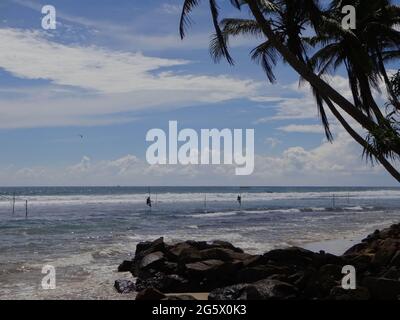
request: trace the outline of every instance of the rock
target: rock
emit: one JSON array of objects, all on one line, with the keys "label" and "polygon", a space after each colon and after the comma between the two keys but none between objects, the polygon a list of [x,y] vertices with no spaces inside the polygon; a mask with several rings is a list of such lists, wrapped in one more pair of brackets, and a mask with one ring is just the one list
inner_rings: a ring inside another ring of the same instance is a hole
[{"label": "rock", "polygon": [[190,295],[170,295],[172,296],[168,296],[162,300],[173,301],[186,301],[197,300],[197,299]]},{"label": "rock", "polygon": [[369,291],[373,299],[382,300],[396,300],[400,299],[400,281],[389,279],[372,277],[368,277],[363,280],[363,284]]},{"label": "rock", "polygon": [[268,252],[263,255],[263,260],[268,263],[273,264],[290,266],[299,267],[305,267],[313,264],[313,260],[316,254],[308,250],[303,249],[301,248],[294,247],[286,249],[279,249]]},{"label": "rock", "polygon": [[304,292],[308,297],[322,298],[327,296],[331,293],[332,288],[338,285],[343,276],[341,272],[342,268],[341,266],[333,265],[324,265],[315,273],[308,279]]},{"label": "rock", "polygon": [[170,259],[174,261],[178,261],[178,260],[181,256],[183,251],[186,250],[193,250],[198,251],[197,249],[193,247],[189,244],[185,242],[183,243],[179,243],[168,248],[167,254]]},{"label": "rock", "polygon": [[226,288],[220,288],[212,291],[209,296],[209,300],[282,300],[295,299],[298,293],[296,288],[290,284],[274,280],[266,279],[257,282],[253,284],[243,284],[225,287]]},{"label": "rock", "polygon": [[384,278],[395,280],[399,280],[400,282],[400,268],[395,267],[391,267],[390,269],[383,274],[383,278]]},{"label": "rock", "polygon": [[182,265],[184,264],[201,261],[202,259],[200,252],[200,250],[199,250],[194,247],[190,247],[182,250],[181,253],[178,258],[178,264]]},{"label": "rock", "polygon": [[213,247],[217,247],[229,249],[235,252],[240,253],[244,253],[244,251],[240,248],[233,246],[231,243],[224,241],[215,240],[208,244]]},{"label": "rock", "polygon": [[166,253],[167,249],[165,244],[163,238],[160,238],[152,242],[142,242],[137,244],[135,256],[133,260],[133,267],[131,271],[134,276],[136,277],[140,276],[141,269],[143,268],[141,264],[142,260],[147,256],[153,253],[157,253],[156,256],[150,256],[147,262],[143,263],[146,265],[153,263],[150,261],[153,259],[158,260],[162,260],[155,257],[159,255],[157,252]]},{"label": "rock", "polygon": [[236,275],[236,283],[251,283],[256,282],[260,280],[265,279],[273,275],[282,274],[288,274],[290,268],[268,265],[258,265],[260,266],[249,267],[238,271]]},{"label": "rock", "polygon": [[133,292],[136,290],[134,283],[128,280],[116,280],[114,284],[115,289],[120,293],[123,294],[125,294]]},{"label": "rock", "polygon": [[182,293],[190,291],[197,292],[196,288],[192,287],[188,280],[178,275],[166,275],[158,271],[153,277],[145,278],[147,279],[138,278],[136,282],[136,287],[138,291],[144,290],[148,288],[154,288],[163,292],[170,293],[178,293],[182,292]]},{"label": "rock", "polygon": [[239,260],[243,261],[252,257],[251,255],[243,253],[240,253],[227,248],[210,248],[212,249],[207,249],[200,251],[199,250],[200,260],[215,260],[228,261]]},{"label": "rock", "polygon": [[351,255],[356,255],[361,253],[368,247],[368,243],[364,242],[357,244],[352,247],[345,252],[344,255],[344,256]]},{"label": "rock", "polygon": [[131,272],[129,271],[133,270],[133,265],[134,265],[132,261],[128,261],[126,260],[122,262],[118,267],[118,272]]},{"label": "rock", "polygon": [[209,293],[209,300],[220,301],[245,300],[243,296],[242,298],[242,290],[249,284],[236,284],[238,285],[234,285],[222,288],[215,289]]},{"label": "rock", "polygon": [[397,245],[395,241],[391,239],[386,239],[384,240],[380,240],[379,243],[379,248],[375,254],[371,262],[374,266],[382,267],[390,263],[390,262],[396,253],[397,251]]},{"label": "rock", "polygon": [[330,300],[369,300],[370,298],[370,294],[367,288],[363,287],[358,287],[354,290],[346,290],[341,287],[342,286],[333,287],[328,298]]},{"label": "rock", "polygon": [[225,263],[223,261],[219,260],[208,260],[204,261],[187,264],[185,266],[188,276],[199,277],[199,276],[203,278],[212,276],[222,269],[222,267]]},{"label": "rock", "polygon": [[390,265],[393,266],[400,267],[400,250],[397,250],[397,251],[394,255],[391,261],[390,260]]},{"label": "rock", "polygon": [[365,254],[361,254],[359,255],[349,255],[344,257],[345,261],[345,265],[351,265],[355,267],[358,273],[363,273],[370,269],[371,269],[371,262],[373,257],[374,256]]},{"label": "rock", "polygon": [[162,252],[159,251],[148,254],[141,259],[138,265],[138,268],[142,270],[147,270],[151,268],[157,268],[157,267],[162,265],[162,264],[165,260],[164,255]]},{"label": "rock", "polygon": [[163,237],[151,242],[150,241],[142,242],[138,243],[136,247],[136,251],[135,255],[141,255],[144,251],[145,253],[146,254],[150,254],[149,253],[157,251],[161,251],[163,252],[165,248],[164,238]]},{"label": "rock", "polygon": [[155,301],[164,299],[167,297],[161,292],[153,288],[149,288],[139,292],[136,297],[136,300],[146,300]]}]

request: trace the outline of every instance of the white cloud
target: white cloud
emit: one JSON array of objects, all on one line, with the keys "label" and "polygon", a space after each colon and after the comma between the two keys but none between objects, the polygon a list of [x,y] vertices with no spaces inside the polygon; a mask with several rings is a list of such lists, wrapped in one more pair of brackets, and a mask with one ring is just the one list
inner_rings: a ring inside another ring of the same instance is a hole
[{"label": "white cloud", "polygon": [[298,125],[292,124],[290,125],[289,125],[278,128],[278,130],[283,131],[289,133],[323,133],[325,132],[323,126],[321,125]]},{"label": "white cloud", "polygon": [[280,144],[282,143],[282,141],[276,138],[271,137],[267,137],[269,138],[266,138],[265,143],[271,147],[271,148],[275,148],[276,147]]},{"label": "white cloud", "polygon": [[256,155],[255,162],[255,170],[252,176],[244,177],[235,176],[235,166],[213,166],[201,165],[197,166],[167,165],[149,166],[145,161],[134,155],[127,155],[113,160],[97,160],[85,156],[78,163],[64,167],[45,167],[17,168],[13,166],[0,168],[0,178],[4,185],[172,185],[221,185],[221,181],[226,185],[362,185],[366,184],[379,185],[392,185],[396,183],[380,166],[372,167],[361,158],[362,150],[346,133],[342,131],[338,133],[334,144],[323,141],[320,146],[308,150],[299,146],[289,147],[279,155],[274,156],[262,155]]},{"label": "white cloud", "polygon": [[0,122],[0,128],[71,125],[96,125],[132,121],[132,118],[119,117],[118,113],[131,112],[151,108],[165,109],[219,102],[256,95],[260,84],[250,80],[243,80],[224,75],[218,76],[198,75],[171,72],[167,68],[180,66],[189,63],[182,60],[148,57],[138,53],[118,52],[92,47],[68,46],[50,41],[39,32],[26,31],[13,29],[0,29],[0,67],[20,78],[36,80],[40,79],[50,81],[51,85],[44,87],[29,88],[18,95],[12,87],[0,99],[0,108],[2,115]]},{"label": "white cloud", "polygon": [[161,10],[166,13],[176,15],[181,13],[182,9],[182,5],[177,5],[168,3],[164,3],[161,7]]}]

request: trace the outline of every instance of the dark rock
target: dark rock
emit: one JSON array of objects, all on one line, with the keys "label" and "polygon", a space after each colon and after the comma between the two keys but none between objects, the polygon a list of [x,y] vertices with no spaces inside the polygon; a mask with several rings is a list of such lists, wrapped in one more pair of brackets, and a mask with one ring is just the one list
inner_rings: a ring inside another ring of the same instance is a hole
[{"label": "dark rock", "polygon": [[240,248],[233,246],[231,243],[224,241],[215,240],[208,244],[213,247],[217,247],[229,249],[235,252],[240,253],[244,253],[244,251]]},{"label": "dark rock", "polygon": [[391,267],[390,269],[386,271],[383,275],[383,279],[384,278],[395,280],[399,280],[400,282],[400,268],[395,267]]},{"label": "dark rock", "polygon": [[384,266],[390,263],[390,262],[396,253],[397,251],[397,245],[395,241],[391,239],[387,239],[385,240],[381,240],[379,243],[379,249],[375,254],[371,262],[373,265],[378,266]]},{"label": "dark rock", "polygon": [[328,295],[331,291],[333,287],[337,286],[340,282],[343,276],[341,272],[342,267],[335,265],[324,265],[315,273],[309,278],[305,288],[304,293],[309,297],[322,298]]},{"label": "dark rock", "polygon": [[194,247],[190,247],[182,250],[180,255],[178,258],[178,264],[183,264],[201,261],[202,259],[202,257],[200,251]]},{"label": "dark rock", "polygon": [[128,261],[126,260],[122,262],[118,267],[118,272],[131,272],[129,271],[133,270],[133,263],[132,261]]},{"label": "dark rock", "polygon": [[197,292],[196,288],[191,285],[188,280],[178,275],[166,275],[160,272],[151,277],[144,279],[138,278],[136,282],[136,287],[138,291],[140,291],[149,288],[154,288],[163,292],[168,293],[181,293],[190,291]]},{"label": "dark rock", "polygon": [[370,294],[367,288],[363,287],[358,287],[354,290],[346,290],[341,287],[342,286],[337,286],[332,289],[328,298],[330,300],[369,300],[370,298]]},{"label": "dark rock", "polygon": [[199,253],[201,260],[215,260],[228,261],[239,260],[243,261],[252,257],[251,255],[243,253],[239,253],[230,249],[224,248],[210,248],[212,249],[207,249],[200,251],[199,252]]},{"label": "dark rock", "polygon": [[187,264],[186,265],[186,271],[189,277],[191,276],[196,277],[200,276],[203,277],[209,277],[215,274],[219,271],[221,270],[225,263],[223,261],[219,260],[207,260],[205,261],[198,262]]},{"label": "dark rock", "polygon": [[390,260],[390,265],[393,266],[400,267],[400,250],[397,250],[397,251],[394,255],[391,261]]},{"label": "dark rock", "polygon": [[139,292],[136,297],[136,300],[146,300],[155,301],[164,299],[167,297],[161,292],[153,288],[149,288]]},{"label": "dark rock", "polygon": [[272,264],[301,267],[309,266],[313,264],[313,259],[315,258],[316,254],[308,250],[295,247],[285,249],[279,249],[268,252],[263,255],[263,260],[268,263]]},{"label": "dark rock", "polygon": [[362,254],[358,255],[349,255],[344,257],[345,261],[346,261],[345,265],[351,265],[355,267],[358,273],[363,273],[370,269],[371,269],[371,262],[373,257],[374,256],[365,254]]},{"label": "dark rock", "polygon": [[396,300],[400,299],[400,281],[389,279],[372,277],[368,277],[363,280],[363,286],[367,287],[373,299],[382,300]]},{"label": "dark rock", "polygon": [[267,279],[251,284],[243,284],[231,286],[224,288],[220,288],[212,291],[209,296],[209,300],[282,300],[295,299],[298,293],[296,288],[290,284],[274,280]]},{"label": "dark rock", "polygon": [[159,251],[164,252],[166,248],[163,237],[151,242],[147,241],[138,243],[136,247],[135,257],[137,256],[141,258],[142,257],[153,252]]},{"label": "dark rock", "polygon": [[133,292],[136,290],[134,283],[128,280],[116,280],[114,284],[115,289],[120,293],[123,294],[125,294]]},{"label": "dark rock", "polygon": [[286,275],[289,271],[289,268],[269,265],[258,265],[260,266],[249,267],[238,271],[236,275],[236,283],[251,283],[256,282],[260,280],[265,279],[273,275],[277,275],[282,274]]},{"label": "dark rock", "polygon": [[223,301],[232,300],[245,300],[245,297],[242,297],[242,291],[246,286],[247,288],[248,284],[236,284],[238,285],[234,285],[223,288],[219,288],[214,290],[210,292],[208,300],[220,300],[218,301],[225,300]]},{"label": "dark rock", "polygon": [[190,295],[171,295],[173,296],[168,296],[162,300],[173,301],[188,301],[197,300],[197,299]]},{"label": "dark rock", "polygon": [[157,267],[162,265],[165,260],[164,254],[162,252],[158,251],[149,254],[143,257],[140,261],[138,265],[139,269],[144,270],[152,268],[157,268]]},{"label": "dark rock", "polygon": [[197,251],[197,249],[185,242],[183,243],[179,243],[168,248],[168,250],[167,254],[170,259],[174,261],[177,261],[181,256],[183,251],[186,250],[193,250]]},{"label": "dark rock", "polygon": [[357,244],[352,247],[345,252],[344,255],[344,256],[349,255],[354,255],[359,254],[365,250],[368,246],[368,243],[364,242]]}]

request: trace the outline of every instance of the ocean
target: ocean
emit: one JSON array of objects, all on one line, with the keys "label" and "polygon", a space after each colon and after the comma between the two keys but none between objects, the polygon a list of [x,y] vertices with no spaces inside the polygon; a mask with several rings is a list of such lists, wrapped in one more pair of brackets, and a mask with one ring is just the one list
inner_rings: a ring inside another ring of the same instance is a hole
[{"label": "ocean", "polygon": [[[24,188],[0,188],[0,299],[130,299],[130,296],[121,296],[113,290],[114,279],[129,278],[128,274],[117,274],[116,269],[123,260],[132,258],[138,241],[153,240],[163,235],[167,241],[196,240],[226,240],[250,253],[262,253],[271,249],[292,246],[306,246],[316,242],[345,239],[360,239],[367,234],[400,221],[400,188],[316,187],[253,187],[245,188],[223,187],[28,187]],[[43,290],[41,284],[44,276],[41,272],[44,265],[53,265],[56,271],[56,290]],[[153,204],[152,208],[146,207],[146,199],[150,192]],[[12,206],[13,193],[17,196],[13,214]],[[239,193],[242,197],[242,206],[236,201]],[[28,216],[26,217],[25,204],[28,200]]]}]

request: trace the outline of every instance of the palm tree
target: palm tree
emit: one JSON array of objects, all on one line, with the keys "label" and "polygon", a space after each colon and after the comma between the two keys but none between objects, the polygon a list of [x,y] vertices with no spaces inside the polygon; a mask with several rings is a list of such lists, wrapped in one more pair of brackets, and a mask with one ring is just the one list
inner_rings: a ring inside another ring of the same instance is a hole
[{"label": "palm tree", "polygon": [[[289,64],[300,76],[302,80],[309,83],[314,93],[328,139],[331,139],[328,120],[323,107],[328,108],[347,131],[365,149],[365,154],[381,163],[392,176],[400,182],[400,174],[389,160],[394,160],[400,158],[400,144],[399,129],[393,115],[384,116],[372,94],[373,88],[377,88],[379,76],[387,76],[385,62],[389,59],[397,59],[395,51],[399,44],[396,31],[393,27],[396,23],[398,7],[394,6],[387,0],[379,0],[381,6],[373,6],[368,12],[361,15],[363,19],[360,24],[364,30],[373,30],[375,35],[366,36],[361,32],[347,31],[341,28],[341,18],[338,14],[340,6],[350,2],[360,7],[360,0],[333,0],[328,10],[323,10],[318,0],[231,0],[231,5],[240,10],[244,5],[250,9],[251,19],[226,19],[219,21],[219,7],[216,0],[208,0],[216,33],[211,42],[211,53],[216,60],[225,57],[230,64],[235,64],[229,50],[229,37],[244,34],[262,37],[262,43],[252,51],[252,58],[260,62],[271,82],[276,80],[273,69],[279,58]],[[341,64],[345,65],[349,78],[349,85],[353,95],[353,102],[349,101],[329,84],[322,76],[328,71],[332,71]],[[184,0],[180,28],[181,38],[185,36],[186,29],[190,23],[189,15],[194,8],[200,4],[201,0]],[[366,139],[361,137],[344,118],[337,108],[342,110],[368,132]],[[315,37],[308,38],[303,36],[303,32],[306,28],[313,29]],[[318,47],[318,52],[313,57],[309,57],[310,47]],[[385,79],[389,93],[393,97],[391,84]],[[327,46],[321,48],[321,43]]]}]

